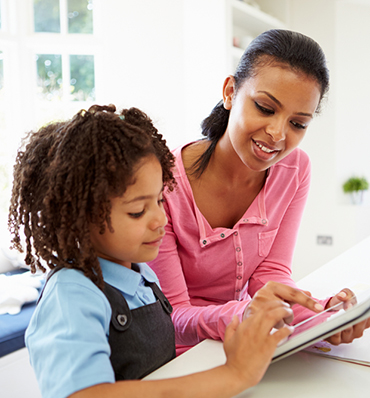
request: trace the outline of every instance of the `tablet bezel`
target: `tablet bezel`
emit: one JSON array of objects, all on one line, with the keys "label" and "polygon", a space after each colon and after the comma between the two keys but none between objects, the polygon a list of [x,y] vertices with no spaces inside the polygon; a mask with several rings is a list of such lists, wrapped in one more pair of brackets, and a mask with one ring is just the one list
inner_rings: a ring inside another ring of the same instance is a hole
[{"label": "tablet bezel", "polygon": [[[272,362],[275,362],[299,351],[313,344],[345,329],[350,326],[362,321],[370,316],[370,289],[357,295],[358,302],[349,309],[334,318],[317,325],[315,325],[299,334],[297,336],[293,336],[285,342],[278,346],[274,354]],[[316,317],[319,314],[316,314],[312,317],[308,318],[305,322]],[[332,310],[331,308],[326,311]]]}]

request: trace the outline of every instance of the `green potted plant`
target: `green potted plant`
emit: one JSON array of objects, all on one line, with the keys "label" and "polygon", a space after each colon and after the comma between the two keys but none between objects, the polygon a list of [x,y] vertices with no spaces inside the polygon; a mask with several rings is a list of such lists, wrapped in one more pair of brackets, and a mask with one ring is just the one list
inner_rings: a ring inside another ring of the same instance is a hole
[{"label": "green potted plant", "polygon": [[363,199],[363,193],[364,191],[369,189],[369,184],[365,177],[350,177],[343,185],[343,189],[344,193],[348,193],[351,194],[352,202],[355,204],[361,204]]}]

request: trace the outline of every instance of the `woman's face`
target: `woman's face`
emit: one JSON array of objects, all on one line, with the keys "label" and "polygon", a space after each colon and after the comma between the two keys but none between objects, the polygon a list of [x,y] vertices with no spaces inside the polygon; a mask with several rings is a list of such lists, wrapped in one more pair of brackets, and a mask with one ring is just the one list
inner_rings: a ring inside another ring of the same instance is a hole
[{"label": "woman's face", "polygon": [[220,141],[221,146],[225,143],[238,155],[241,161],[253,171],[264,171],[294,150],[302,140],[319,104],[321,94],[318,82],[313,78],[302,73],[298,73],[287,67],[279,65],[263,66],[258,70],[256,75],[246,80],[236,93],[233,77],[227,78],[224,85],[224,107],[230,110],[229,120],[226,132]]}]

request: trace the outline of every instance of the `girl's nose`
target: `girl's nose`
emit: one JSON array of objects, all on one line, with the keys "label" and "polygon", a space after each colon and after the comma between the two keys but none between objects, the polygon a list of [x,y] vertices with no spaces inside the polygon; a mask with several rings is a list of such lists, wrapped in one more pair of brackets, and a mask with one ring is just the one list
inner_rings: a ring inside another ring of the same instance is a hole
[{"label": "girl's nose", "polygon": [[162,206],[158,206],[155,211],[155,212],[151,221],[150,228],[153,230],[155,230],[159,228],[164,228],[166,225],[168,221],[165,211]]}]

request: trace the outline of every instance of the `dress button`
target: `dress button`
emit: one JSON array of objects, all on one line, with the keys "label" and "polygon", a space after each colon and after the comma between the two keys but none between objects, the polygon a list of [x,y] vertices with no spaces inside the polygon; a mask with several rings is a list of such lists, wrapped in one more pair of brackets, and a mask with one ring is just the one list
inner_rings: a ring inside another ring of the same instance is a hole
[{"label": "dress button", "polygon": [[242,290],[239,289],[237,289],[236,292],[238,293]]},{"label": "dress button", "polygon": [[238,231],[234,232],[234,236],[238,236],[238,232],[236,232]]},{"label": "dress button", "polygon": [[124,314],[119,314],[118,316],[117,314],[117,319],[118,323],[122,326],[125,326],[127,322],[127,316]]},{"label": "dress button", "polygon": [[266,224],[267,222],[267,220],[266,219],[262,219],[262,224]]},{"label": "dress button", "polygon": [[241,274],[240,276],[239,274],[237,277],[238,280],[241,280],[242,278]]},{"label": "dress button", "polygon": [[236,251],[239,252],[241,251],[241,248],[240,247],[236,247]]},{"label": "dress button", "polygon": [[236,264],[239,266],[242,266],[243,263],[240,261]]},{"label": "dress button", "polygon": [[222,233],[220,234],[221,238],[224,238],[226,236],[224,235],[226,234]]},{"label": "dress button", "polygon": [[204,239],[202,243],[204,244],[202,245],[204,245],[208,244],[207,243],[206,239],[205,241]]}]

